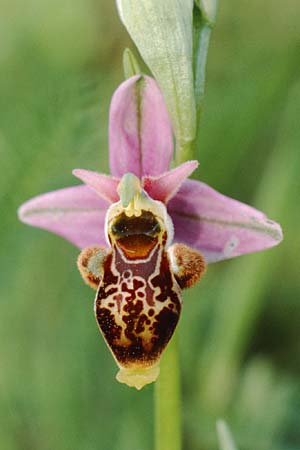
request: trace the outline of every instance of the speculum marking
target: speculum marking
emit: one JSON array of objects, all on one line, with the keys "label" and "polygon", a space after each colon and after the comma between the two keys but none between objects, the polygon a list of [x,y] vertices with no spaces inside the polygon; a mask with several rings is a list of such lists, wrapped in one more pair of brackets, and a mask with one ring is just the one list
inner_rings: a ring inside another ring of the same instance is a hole
[{"label": "speculum marking", "polygon": [[157,245],[156,250],[149,261],[130,264],[130,270],[127,264],[119,260],[123,258],[117,247],[113,248],[112,256],[105,268],[105,273],[96,298],[96,317],[101,331],[117,362],[123,367],[140,368],[152,365],[159,360],[161,354],[171,337],[176,327],[179,318],[181,307],[180,291],[170,269],[170,265],[166,251],[162,245]]}]

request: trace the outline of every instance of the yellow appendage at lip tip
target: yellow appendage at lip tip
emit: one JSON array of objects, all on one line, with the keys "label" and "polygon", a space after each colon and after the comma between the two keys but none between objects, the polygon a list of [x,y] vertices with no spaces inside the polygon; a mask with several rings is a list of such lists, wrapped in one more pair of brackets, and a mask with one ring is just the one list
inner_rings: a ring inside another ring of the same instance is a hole
[{"label": "yellow appendage at lip tip", "polygon": [[120,368],[119,372],[117,373],[116,378],[120,383],[124,383],[130,387],[134,387],[139,390],[143,388],[147,384],[149,384],[157,380],[159,375],[160,371],[159,365],[155,365],[153,366],[144,368],[134,369]]}]

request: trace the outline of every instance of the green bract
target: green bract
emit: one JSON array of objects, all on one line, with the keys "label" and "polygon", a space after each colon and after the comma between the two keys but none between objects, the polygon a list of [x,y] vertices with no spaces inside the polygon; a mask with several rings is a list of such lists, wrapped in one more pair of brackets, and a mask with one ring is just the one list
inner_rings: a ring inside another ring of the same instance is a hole
[{"label": "green bract", "polygon": [[137,75],[142,73],[142,72],[136,59],[134,55],[129,48],[126,48],[123,53],[123,65],[124,75],[126,79],[130,78],[132,76]]},{"label": "green bract", "polygon": [[163,92],[172,121],[177,145],[177,160],[185,160],[185,150],[189,150],[196,136],[196,111],[194,93],[193,66],[193,11],[194,1],[188,0],[116,0],[120,17],[137,47],[141,55],[157,80]]}]

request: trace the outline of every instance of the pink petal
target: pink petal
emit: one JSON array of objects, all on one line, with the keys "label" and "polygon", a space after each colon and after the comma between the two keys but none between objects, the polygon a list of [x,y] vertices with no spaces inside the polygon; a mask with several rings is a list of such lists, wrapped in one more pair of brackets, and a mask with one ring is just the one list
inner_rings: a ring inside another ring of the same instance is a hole
[{"label": "pink petal", "polygon": [[177,194],[168,205],[168,211],[173,220],[175,232],[175,241],[182,242],[200,250],[209,262],[213,262],[234,257],[242,254],[254,252],[274,246],[282,240],[282,233],[280,225],[270,220],[261,212],[247,205],[233,199],[224,196],[205,184],[194,180],[186,180]]},{"label": "pink petal", "polygon": [[63,237],[71,242],[80,248],[92,245],[107,245],[105,240],[104,231],[104,226],[105,216],[109,203],[101,198],[87,186],[77,186],[50,192],[33,198],[25,203],[19,208],[18,213],[19,219],[23,222],[50,231]]},{"label": "pink petal", "polygon": [[145,177],[143,181],[143,187],[152,198],[166,203],[175,195],[182,184],[191,174],[198,166],[198,161],[188,161],[182,164],[174,169],[163,174],[157,177]]},{"label": "pink petal", "polygon": [[75,176],[81,180],[90,187],[102,198],[107,201],[111,203],[117,202],[119,200],[119,196],[117,192],[117,187],[120,180],[116,178],[99,173],[82,169],[74,169],[72,172],[74,176]]},{"label": "pink petal", "polygon": [[168,170],[173,155],[173,139],[170,121],[162,94],[154,80],[147,76],[137,75],[122,83],[113,96],[110,108],[109,129],[110,155],[110,166],[112,175],[120,177],[129,172],[140,178],[144,175],[156,176]]}]

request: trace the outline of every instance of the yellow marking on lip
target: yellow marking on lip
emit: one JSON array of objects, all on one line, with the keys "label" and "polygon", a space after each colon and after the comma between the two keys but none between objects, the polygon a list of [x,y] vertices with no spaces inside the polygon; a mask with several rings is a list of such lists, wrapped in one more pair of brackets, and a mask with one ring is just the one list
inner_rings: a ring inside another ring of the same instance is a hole
[{"label": "yellow marking on lip", "polygon": [[149,367],[129,369],[130,368],[120,368],[119,372],[117,373],[116,378],[120,383],[124,383],[130,387],[134,387],[139,390],[143,388],[147,384],[154,382],[158,378],[160,371],[159,364],[154,365]]}]

